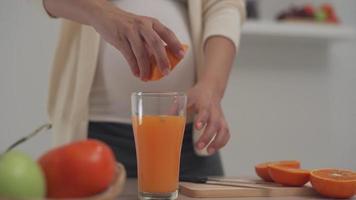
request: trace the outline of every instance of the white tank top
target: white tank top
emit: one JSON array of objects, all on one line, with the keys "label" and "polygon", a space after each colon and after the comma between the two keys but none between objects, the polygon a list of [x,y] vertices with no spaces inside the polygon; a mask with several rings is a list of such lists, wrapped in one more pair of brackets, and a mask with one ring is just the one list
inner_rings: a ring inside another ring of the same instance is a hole
[{"label": "white tank top", "polygon": [[117,0],[112,2],[124,10],[140,15],[148,16],[156,18],[173,31],[182,43],[188,44],[190,46],[183,59],[179,64],[169,75],[158,81],[148,82],[144,82],[137,78],[132,74],[128,64],[120,52],[109,44],[102,40],[100,46],[98,58],[98,64],[90,96],[90,109],[89,119],[92,121],[100,121],[130,123],[131,119],[131,106],[130,97],[132,92],[142,91],[143,92],[163,92],[182,91],[186,92],[194,83],[195,73],[194,58],[189,30],[187,9],[185,1],[169,0]]}]

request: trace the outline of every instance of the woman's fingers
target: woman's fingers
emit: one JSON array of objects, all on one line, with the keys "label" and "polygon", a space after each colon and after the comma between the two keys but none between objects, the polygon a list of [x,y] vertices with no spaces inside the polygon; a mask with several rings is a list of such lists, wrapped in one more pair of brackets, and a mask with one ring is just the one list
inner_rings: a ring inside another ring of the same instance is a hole
[{"label": "woman's fingers", "polygon": [[162,40],[166,43],[168,47],[174,54],[177,58],[181,58],[183,57],[185,52],[184,51],[180,42],[176,36],[172,31],[157,20],[153,20],[153,28],[158,34]]},{"label": "woman's fingers", "polygon": [[200,129],[205,125],[201,125],[200,122],[205,122],[207,121],[205,130],[204,131],[195,145],[196,145],[198,149],[202,149],[207,146],[207,150],[210,155],[214,153],[221,148],[226,145],[230,138],[229,128],[222,113],[221,108],[210,105],[208,109],[201,109],[197,114],[195,125],[197,129]]},{"label": "woman's fingers", "polygon": [[195,119],[195,128],[199,130],[200,130],[204,127],[207,122],[209,118],[209,113],[208,109],[204,108],[203,108],[198,111],[197,116]]},{"label": "woman's fingers", "polygon": [[165,47],[163,42],[157,33],[150,28],[152,27],[147,27],[142,30],[140,34],[144,39],[150,49],[150,51],[153,55],[158,66],[162,74],[167,75],[169,74],[169,62],[165,48]]},{"label": "woman's fingers", "polygon": [[124,39],[120,41],[120,45],[117,47],[120,51],[128,63],[132,72],[136,77],[140,77],[140,69],[139,69],[137,61],[134,53],[130,44],[127,39]]},{"label": "woman's fingers", "polygon": [[219,131],[216,135],[213,141],[209,145],[207,150],[209,154],[213,154],[214,153],[219,149],[225,146],[229,140],[231,135],[230,135],[228,127],[226,126],[224,122],[220,122],[222,123]]},{"label": "woman's fingers", "polygon": [[[113,7],[104,7],[109,9],[101,15],[102,18],[98,19],[93,22],[93,26],[103,39],[113,45],[123,53],[129,64],[134,74],[139,71],[141,80],[149,80],[151,75],[151,67],[154,61],[156,63],[162,73],[166,75],[169,73],[169,66],[170,64],[167,55],[165,45],[167,44],[168,49],[179,58],[183,57],[184,53],[184,50],[179,41],[173,32],[162,24],[156,19],[149,17],[141,16]],[[128,45],[121,41],[120,38],[127,38],[129,44]],[[134,59],[132,58],[132,54],[134,54]],[[129,51],[127,47],[131,48]]]},{"label": "woman's fingers", "polygon": [[140,36],[138,32],[131,32],[133,33],[128,36],[130,45],[132,48],[132,50],[135,55],[136,59],[140,72],[140,78],[145,81],[149,80],[151,72],[150,62],[147,49],[145,47],[144,42]]},{"label": "woman's fingers", "polygon": [[215,136],[219,129],[220,129],[219,116],[217,113],[211,112],[209,118],[209,120],[203,133],[199,139],[197,143],[197,147],[200,149],[201,149],[207,146],[212,140]]}]

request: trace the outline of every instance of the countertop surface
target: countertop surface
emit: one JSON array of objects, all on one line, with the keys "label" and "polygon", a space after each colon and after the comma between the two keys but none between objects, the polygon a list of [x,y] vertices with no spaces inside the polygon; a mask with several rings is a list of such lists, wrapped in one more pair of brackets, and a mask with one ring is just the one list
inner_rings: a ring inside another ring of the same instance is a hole
[{"label": "countertop surface", "polygon": [[[128,179],[126,182],[124,190],[122,194],[120,195],[119,199],[122,200],[137,200],[137,180],[135,179]],[[319,196],[315,197],[269,197],[271,198],[265,197],[256,197],[242,198],[238,198],[240,200],[255,200],[270,199],[274,199],[293,200],[320,200],[324,200],[327,198],[317,197]],[[202,198],[192,198],[179,194],[179,195],[178,199],[181,200],[200,199]],[[225,200],[236,199],[236,198],[205,198],[203,199],[210,200]],[[355,197],[351,199],[356,199]]]}]

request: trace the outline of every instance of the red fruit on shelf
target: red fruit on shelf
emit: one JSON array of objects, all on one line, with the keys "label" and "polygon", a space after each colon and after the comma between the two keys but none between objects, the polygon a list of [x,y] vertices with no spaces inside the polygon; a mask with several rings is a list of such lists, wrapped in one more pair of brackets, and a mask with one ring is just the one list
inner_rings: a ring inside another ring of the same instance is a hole
[{"label": "red fruit on shelf", "polygon": [[327,18],[327,22],[332,23],[338,24],[340,22],[337,16],[336,15],[332,15]]},{"label": "red fruit on shelf", "polygon": [[314,5],[309,4],[305,4],[307,5],[304,5],[303,9],[305,14],[310,17],[313,17],[315,12],[315,10],[313,6]]},{"label": "red fruit on shelf", "polygon": [[323,3],[325,4],[322,4],[320,8],[322,9],[320,10],[323,10],[328,16],[335,15],[335,11],[333,6],[332,5],[328,3]]}]

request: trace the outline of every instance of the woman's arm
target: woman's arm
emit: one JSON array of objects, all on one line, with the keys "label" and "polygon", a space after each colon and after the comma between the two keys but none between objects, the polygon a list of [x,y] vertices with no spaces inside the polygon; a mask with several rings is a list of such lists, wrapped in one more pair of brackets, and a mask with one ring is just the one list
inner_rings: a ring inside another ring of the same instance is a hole
[{"label": "woman's arm", "polygon": [[225,145],[228,141],[230,137],[228,125],[224,116],[221,106],[221,100],[224,94],[232,64],[239,44],[241,25],[245,18],[245,7],[244,0],[205,0],[202,2],[203,16],[203,40],[204,56],[202,72],[199,76],[198,82],[189,92],[189,102],[188,106],[196,113],[194,124],[199,131],[205,127],[201,136],[196,143],[197,149],[202,149],[210,143],[207,149],[209,154],[212,154]]},{"label": "woman's arm", "polygon": [[224,95],[225,89],[227,85],[229,75],[235,55],[235,45],[227,38],[220,36],[214,36],[207,39],[205,45],[204,58],[204,71],[195,87],[192,88],[189,92],[189,107],[194,107],[197,114],[195,121],[195,127],[199,130],[206,126],[205,130],[196,145],[198,149],[203,149],[212,139],[215,135],[215,138],[209,146],[208,149],[208,153],[212,154],[225,145],[230,138],[229,128],[224,116],[221,106],[221,101]]},{"label": "woman's arm", "polygon": [[46,10],[49,14],[50,15],[54,17],[60,17],[72,20],[78,22],[82,24],[90,25],[92,17],[100,10],[99,8],[103,6],[106,2],[108,0],[74,0],[76,1],[70,0],[43,0],[43,3]]},{"label": "woman's arm", "polygon": [[165,43],[172,52],[179,58],[183,57],[184,51],[179,41],[173,32],[168,28],[162,24],[156,19],[148,17],[142,16],[127,12],[117,7],[109,1],[105,0],[44,0],[44,5],[49,14],[56,17],[60,17],[72,20],[84,24],[92,26],[100,34],[103,39],[118,49],[123,55],[130,66],[133,74],[145,81],[149,80],[151,73],[151,62],[149,52],[153,55],[162,73],[166,75],[169,73],[169,63],[165,49]]},{"label": "woman's arm", "polygon": [[224,94],[230,72],[232,64],[233,64],[236,53],[235,45],[228,39],[224,37],[220,36],[214,36],[207,39],[205,43],[204,54],[204,71],[201,76],[200,81],[205,83],[215,90],[217,97],[222,98]]}]

